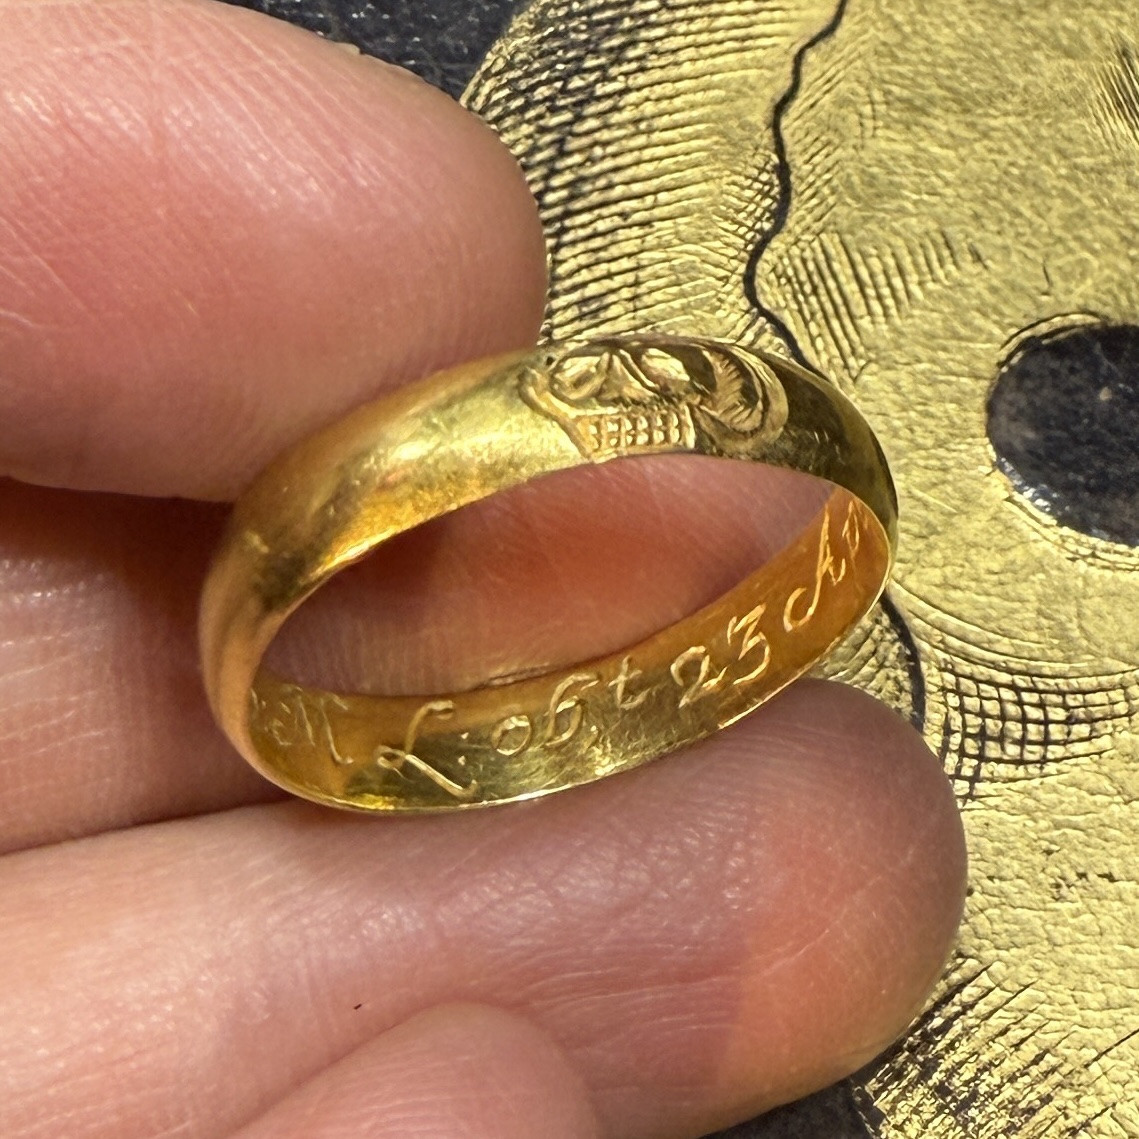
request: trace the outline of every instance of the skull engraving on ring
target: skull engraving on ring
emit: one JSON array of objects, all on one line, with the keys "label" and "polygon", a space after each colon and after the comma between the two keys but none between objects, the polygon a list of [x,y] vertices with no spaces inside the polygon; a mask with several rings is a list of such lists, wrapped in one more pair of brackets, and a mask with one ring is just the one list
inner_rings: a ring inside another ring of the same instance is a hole
[{"label": "skull engraving on ring", "polygon": [[760,359],[712,341],[679,343],[664,337],[649,336],[628,340],[600,340],[547,361],[547,370],[525,377],[522,394],[535,408],[557,421],[585,456],[596,461],[617,456],[693,449],[698,435],[714,443],[716,452],[731,457],[776,438],[786,422],[787,406],[781,384]]}]

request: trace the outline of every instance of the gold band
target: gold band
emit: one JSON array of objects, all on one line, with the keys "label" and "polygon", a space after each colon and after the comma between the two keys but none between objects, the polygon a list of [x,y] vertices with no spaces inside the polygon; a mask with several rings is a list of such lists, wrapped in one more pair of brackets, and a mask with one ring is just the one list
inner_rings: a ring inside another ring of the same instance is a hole
[{"label": "gold band", "polygon": [[[299,796],[341,807],[383,812],[468,808],[532,798],[631,769],[733,723],[810,668],[875,603],[889,574],[895,539],[896,499],[885,459],[867,424],[838,390],[787,361],[716,341],[639,337],[513,354],[452,369],[360,409],[275,461],[241,498],[204,587],[200,625],[204,680],[216,719],[242,755],[268,778]],[[260,666],[263,654],[285,620],[327,579],[389,539],[433,518],[550,472],[627,456],[681,452],[763,462],[815,474],[836,485],[824,508],[794,543],[716,602],[632,647],[564,670],[451,695],[391,697],[333,692],[290,684]]]}]

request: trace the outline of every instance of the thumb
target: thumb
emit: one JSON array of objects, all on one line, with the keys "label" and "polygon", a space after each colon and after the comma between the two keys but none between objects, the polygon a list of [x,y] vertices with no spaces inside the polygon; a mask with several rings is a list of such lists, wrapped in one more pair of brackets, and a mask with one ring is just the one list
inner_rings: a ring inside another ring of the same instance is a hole
[{"label": "thumb", "polygon": [[236,1139],[343,1139],[347,1136],[369,1136],[375,1139],[459,1139],[596,1139],[601,1134],[584,1080],[571,1066],[565,1054],[548,1035],[518,1015],[481,1005],[456,1005],[432,1009],[390,1029],[315,1076],[233,1137]]}]

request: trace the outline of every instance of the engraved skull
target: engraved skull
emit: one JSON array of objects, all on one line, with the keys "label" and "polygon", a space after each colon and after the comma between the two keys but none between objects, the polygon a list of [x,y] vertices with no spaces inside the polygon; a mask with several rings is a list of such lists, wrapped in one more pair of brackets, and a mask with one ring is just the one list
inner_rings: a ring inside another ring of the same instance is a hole
[{"label": "engraved skull", "polygon": [[695,343],[656,336],[633,339],[601,339],[548,358],[545,369],[528,376],[522,390],[535,407],[559,421],[585,456],[597,460],[623,455],[692,450],[700,436],[706,449],[732,456],[777,436],[786,419],[786,405],[779,379],[756,357],[711,341]]}]

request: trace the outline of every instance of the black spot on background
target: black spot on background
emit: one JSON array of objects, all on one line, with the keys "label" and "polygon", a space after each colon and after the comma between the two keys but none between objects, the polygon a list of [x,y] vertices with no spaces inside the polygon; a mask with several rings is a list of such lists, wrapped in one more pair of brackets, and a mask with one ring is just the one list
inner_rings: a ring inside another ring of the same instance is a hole
[{"label": "black spot on background", "polygon": [[988,403],[988,431],[999,465],[1020,492],[1063,525],[1093,536],[1131,545],[1139,545],[1139,326],[1079,326],[1025,339],[1000,372]]},{"label": "black spot on background", "polygon": [[261,11],[337,40],[352,43],[370,55],[408,68],[428,81],[458,98],[488,50],[517,11],[524,7],[527,0],[337,0],[223,0],[228,3]]}]

